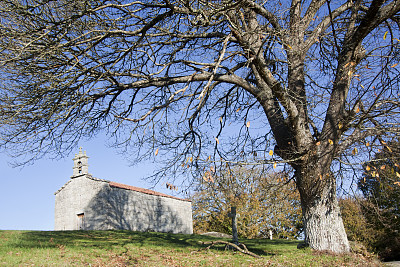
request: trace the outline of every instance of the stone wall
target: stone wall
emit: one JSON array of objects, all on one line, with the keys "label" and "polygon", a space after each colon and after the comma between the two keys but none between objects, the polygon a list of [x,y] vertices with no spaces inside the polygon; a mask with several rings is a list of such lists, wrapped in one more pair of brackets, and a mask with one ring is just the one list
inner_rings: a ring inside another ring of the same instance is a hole
[{"label": "stone wall", "polygon": [[[70,179],[62,188],[55,193],[55,230],[79,230],[79,226],[84,227],[84,225],[79,225],[79,220],[78,215],[83,213],[86,217],[85,211],[98,193],[104,188],[108,186],[108,182],[97,179],[91,179],[87,177],[89,175],[81,175]],[[85,216],[82,220],[86,220]]]},{"label": "stone wall", "polygon": [[145,194],[141,192],[118,188],[109,186],[108,181],[92,178],[88,175],[83,175],[72,179],[61,189],[56,194],[55,230],[75,230],[79,229],[94,230],[123,229],[137,231],[150,231],[193,234],[192,221],[192,213],[191,202],[162,196]]}]

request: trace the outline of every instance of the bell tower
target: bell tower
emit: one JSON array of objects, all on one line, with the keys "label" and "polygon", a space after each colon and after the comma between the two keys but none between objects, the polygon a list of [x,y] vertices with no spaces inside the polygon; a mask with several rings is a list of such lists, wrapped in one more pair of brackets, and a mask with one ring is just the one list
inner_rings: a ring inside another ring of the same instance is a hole
[{"label": "bell tower", "polygon": [[72,177],[80,176],[86,174],[88,174],[88,158],[90,158],[86,155],[86,151],[82,152],[82,147],[80,147],[79,152],[78,154],[75,154],[75,156],[73,159],[74,164],[73,169],[73,175]]}]

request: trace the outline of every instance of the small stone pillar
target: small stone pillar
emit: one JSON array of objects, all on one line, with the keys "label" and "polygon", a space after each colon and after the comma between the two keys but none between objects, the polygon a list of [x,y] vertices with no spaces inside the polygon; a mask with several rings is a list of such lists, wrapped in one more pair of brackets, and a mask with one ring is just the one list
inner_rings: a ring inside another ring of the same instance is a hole
[{"label": "small stone pillar", "polygon": [[232,242],[235,244],[239,244],[238,239],[237,225],[236,216],[236,207],[231,207],[231,211],[232,212],[228,213],[228,217],[232,218],[232,234],[233,238]]},{"label": "small stone pillar", "polygon": [[272,240],[273,238],[273,233],[271,229],[269,231],[269,239]]}]

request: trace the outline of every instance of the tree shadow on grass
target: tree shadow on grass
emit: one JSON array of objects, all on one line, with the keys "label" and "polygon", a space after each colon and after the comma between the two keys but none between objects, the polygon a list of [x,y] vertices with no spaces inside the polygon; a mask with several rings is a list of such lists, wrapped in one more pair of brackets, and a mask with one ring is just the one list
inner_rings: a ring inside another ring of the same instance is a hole
[{"label": "tree shadow on grass", "polygon": [[[67,247],[75,247],[80,246],[106,249],[110,249],[116,246],[124,247],[129,244],[139,247],[159,247],[168,249],[181,248],[187,248],[195,250],[200,250],[205,249],[210,245],[204,244],[211,241],[220,240],[220,238],[198,235],[173,234],[169,233],[145,232],[138,232],[123,230],[111,230],[107,231],[30,231],[22,232],[19,239],[13,246],[23,248],[54,248],[61,245]],[[281,240],[243,239],[239,241],[245,244],[250,251],[260,256],[271,256],[276,255],[275,250],[265,249],[272,245],[274,246],[285,245],[295,246],[298,244],[295,241]],[[225,250],[225,245],[215,245],[209,250],[221,251]],[[226,242],[231,240],[224,239]]]}]

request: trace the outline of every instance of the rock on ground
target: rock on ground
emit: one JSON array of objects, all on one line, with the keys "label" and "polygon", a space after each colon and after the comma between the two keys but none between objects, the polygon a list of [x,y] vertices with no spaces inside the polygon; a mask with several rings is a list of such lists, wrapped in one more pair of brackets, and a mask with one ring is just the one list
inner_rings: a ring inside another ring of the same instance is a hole
[{"label": "rock on ground", "polygon": [[400,261],[394,261],[390,262],[385,262],[384,265],[386,267],[400,267]]},{"label": "rock on ground", "polygon": [[224,233],[216,232],[205,232],[207,233],[203,233],[200,235],[213,236],[211,237],[226,238],[232,238],[232,235],[229,235]]}]

